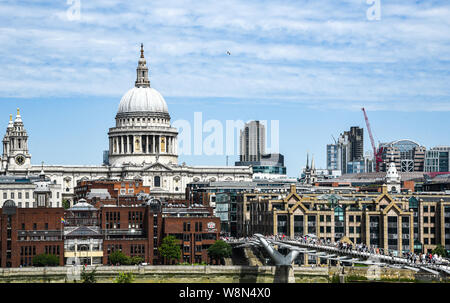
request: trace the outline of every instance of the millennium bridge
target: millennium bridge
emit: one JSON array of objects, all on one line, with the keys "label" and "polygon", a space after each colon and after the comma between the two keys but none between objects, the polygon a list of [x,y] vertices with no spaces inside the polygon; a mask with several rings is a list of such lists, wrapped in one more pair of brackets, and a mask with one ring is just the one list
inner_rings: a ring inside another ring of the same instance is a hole
[{"label": "millennium bridge", "polygon": [[[422,262],[422,260],[416,260],[405,255],[395,256],[392,252],[385,250],[349,245],[340,245],[309,238],[299,237],[294,239],[286,237],[272,236],[264,236],[260,234],[256,234],[252,237],[242,238],[222,238],[228,243],[236,248],[240,248],[251,247],[257,249],[263,249],[270,257],[277,267],[284,268],[282,271],[285,277],[281,278],[282,282],[289,282],[292,277],[292,265],[300,254],[314,256],[319,259],[326,259],[328,264],[332,261],[339,265],[343,265],[362,264],[370,266],[376,266],[408,269],[417,272],[425,272],[437,276],[450,276],[450,260],[441,258],[439,261],[427,262]],[[285,255],[281,252],[287,252]]]}]

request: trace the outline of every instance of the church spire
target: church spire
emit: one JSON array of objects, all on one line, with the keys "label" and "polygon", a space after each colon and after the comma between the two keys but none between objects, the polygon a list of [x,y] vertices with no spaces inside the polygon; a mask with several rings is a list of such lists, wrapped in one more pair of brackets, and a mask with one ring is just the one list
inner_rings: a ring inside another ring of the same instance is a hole
[{"label": "church spire", "polygon": [[309,153],[307,153],[307,158],[306,169],[309,169]]},{"label": "church spire", "polygon": [[10,114],[9,125],[8,123],[8,128],[13,128],[14,127],[12,119],[12,114]]},{"label": "church spire", "polygon": [[17,114],[14,122],[16,123],[17,122],[22,122],[20,113],[20,109],[18,107],[17,110]]},{"label": "church spire", "polygon": [[137,78],[135,84],[136,87],[150,87],[150,82],[148,78],[148,69],[144,55],[144,52],[143,45],[141,42],[141,48],[140,52],[141,52],[140,58],[138,62],[137,73]]}]

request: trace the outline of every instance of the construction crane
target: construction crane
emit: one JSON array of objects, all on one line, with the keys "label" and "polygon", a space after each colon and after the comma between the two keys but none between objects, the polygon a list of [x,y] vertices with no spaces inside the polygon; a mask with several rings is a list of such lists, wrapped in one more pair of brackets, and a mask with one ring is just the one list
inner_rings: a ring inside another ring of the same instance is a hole
[{"label": "construction crane", "polygon": [[375,144],[370,126],[370,125],[366,112],[364,108],[362,108],[362,112],[363,110],[365,120],[369,135],[372,147],[373,148],[374,158],[376,162],[376,172],[378,172],[380,168],[379,165],[383,160],[382,161],[382,157],[383,147],[380,147],[377,152],[377,150]]}]

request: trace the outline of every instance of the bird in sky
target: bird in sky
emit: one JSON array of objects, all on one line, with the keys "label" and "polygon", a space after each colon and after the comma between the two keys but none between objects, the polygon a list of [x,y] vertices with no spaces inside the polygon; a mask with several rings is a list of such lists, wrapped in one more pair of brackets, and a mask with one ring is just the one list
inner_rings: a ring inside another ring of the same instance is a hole
[{"label": "bird in sky", "polygon": [[231,52],[229,51],[226,52],[228,53],[226,54],[231,55]]}]

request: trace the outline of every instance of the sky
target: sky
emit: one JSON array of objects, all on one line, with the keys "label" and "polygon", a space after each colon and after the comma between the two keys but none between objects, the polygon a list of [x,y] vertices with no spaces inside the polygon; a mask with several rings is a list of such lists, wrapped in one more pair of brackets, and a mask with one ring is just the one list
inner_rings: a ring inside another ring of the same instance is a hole
[{"label": "sky", "polygon": [[[193,121],[195,112],[201,112],[204,120],[219,120],[225,125],[225,120],[279,120],[279,150],[284,156],[289,176],[297,176],[306,163],[306,153],[314,154],[316,167],[326,167],[326,146],[351,126],[364,127],[364,151],[370,151],[371,147],[361,107],[366,107],[376,143],[409,138],[429,148],[440,145],[450,145],[450,34],[450,3],[446,1],[353,0],[237,1],[136,1],[92,0],[10,1],[0,0],[0,129],[7,126],[9,117],[19,107],[28,135],[32,164],[101,164],[103,151],[108,148],[107,131],[116,124],[114,119],[121,98],[134,84],[140,43],[144,44],[145,54],[150,70],[151,86],[159,91],[167,102],[172,121],[182,120]],[[193,165],[225,165],[227,158],[223,155],[181,155],[178,161]],[[380,4],[379,20],[368,17],[367,11],[374,8],[374,1]],[[230,164],[239,157],[230,156]]]}]

